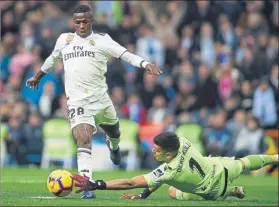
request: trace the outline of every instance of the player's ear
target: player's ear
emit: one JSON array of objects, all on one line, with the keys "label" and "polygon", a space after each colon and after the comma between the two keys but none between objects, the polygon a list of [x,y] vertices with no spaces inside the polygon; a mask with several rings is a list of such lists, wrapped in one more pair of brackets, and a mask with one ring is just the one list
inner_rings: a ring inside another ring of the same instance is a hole
[{"label": "player's ear", "polygon": [[166,155],[167,158],[170,158],[172,154],[171,152],[167,152]]}]

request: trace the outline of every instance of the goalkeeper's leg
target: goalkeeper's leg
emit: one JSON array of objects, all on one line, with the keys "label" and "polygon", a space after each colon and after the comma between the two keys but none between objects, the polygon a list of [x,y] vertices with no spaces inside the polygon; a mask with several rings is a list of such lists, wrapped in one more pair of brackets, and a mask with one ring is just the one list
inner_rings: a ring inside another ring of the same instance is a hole
[{"label": "goalkeeper's leg", "polygon": [[242,162],[243,170],[247,170],[252,171],[260,169],[265,166],[272,164],[277,164],[279,163],[278,158],[278,154],[274,155],[251,155],[241,158],[240,161]]},{"label": "goalkeeper's leg", "polygon": [[183,192],[171,186],[170,185],[168,192],[169,197],[173,199],[182,200],[194,200],[199,201],[206,200],[200,196],[194,194]]}]

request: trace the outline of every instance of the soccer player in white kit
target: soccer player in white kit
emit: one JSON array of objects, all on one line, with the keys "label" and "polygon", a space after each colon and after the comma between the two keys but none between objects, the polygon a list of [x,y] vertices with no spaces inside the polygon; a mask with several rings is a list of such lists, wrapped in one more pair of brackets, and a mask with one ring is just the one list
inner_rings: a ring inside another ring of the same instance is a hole
[{"label": "soccer player in white kit", "polygon": [[[57,59],[63,59],[65,74],[65,90],[67,98],[68,112],[68,117],[74,139],[77,145],[77,163],[79,173],[92,179],[91,137],[96,131],[96,125],[99,125],[106,133],[107,137],[106,142],[110,151],[110,158],[114,164],[119,165],[121,160],[119,145],[120,138],[119,121],[113,104],[107,92],[108,88],[106,82],[105,74],[107,70],[107,65],[108,57],[111,56],[125,61],[136,67],[145,68],[150,75],[158,75],[163,72],[153,64],[127,51],[127,49],[117,43],[107,34],[100,34],[92,32],[93,18],[92,10],[86,5],[80,5],[74,8],[73,20],[75,29],[75,33],[64,33],[59,36],[52,54],[46,59],[40,71],[37,72],[34,77],[27,80],[26,85],[30,85],[30,89],[38,89],[39,82],[44,75],[51,72],[54,68]],[[97,197],[92,191],[85,191],[82,198],[86,199]]]}]

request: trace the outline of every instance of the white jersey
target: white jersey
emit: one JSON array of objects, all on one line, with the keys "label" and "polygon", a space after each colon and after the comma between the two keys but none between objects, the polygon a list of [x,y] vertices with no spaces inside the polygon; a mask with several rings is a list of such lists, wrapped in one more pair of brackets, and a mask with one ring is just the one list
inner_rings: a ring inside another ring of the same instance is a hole
[{"label": "white jersey", "polygon": [[98,100],[102,95],[106,93],[107,89],[105,74],[107,71],[107,65],[108,57],[111,56],[116,58],[120,58],[126,52],[124,60],[138,67],[142,66],[143,59],[128,52],[126,48],[120,45],[116,42],[107,34],[100,34],[92,32],[87,38],[83,38],[74,33],[64,33],[58,38],[54,49],[51,55],[46,60],[41,69],[43,72],[48,73],[54,69],[56,59],[63,59],[65,75],[65,90],[69,104],[87,104]]}]

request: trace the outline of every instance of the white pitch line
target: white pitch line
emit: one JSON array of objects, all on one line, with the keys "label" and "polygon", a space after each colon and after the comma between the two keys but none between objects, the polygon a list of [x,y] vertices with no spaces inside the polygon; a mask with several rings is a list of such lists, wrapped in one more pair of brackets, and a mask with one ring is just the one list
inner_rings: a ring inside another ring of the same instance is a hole
[{"label": "white pitch line", "polygon": [[57,199],[57,197],[41,196],[34,196],[29,198],[38,199]]},{"label": "white pitch line", "polygon": [[0,183],[22,183],[20,184],[24,183],[22,184],[27,183],[46,183],[46,180],[1,180]]}]

